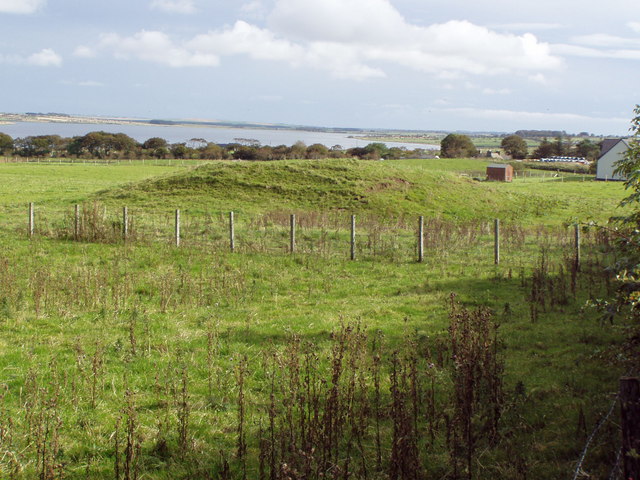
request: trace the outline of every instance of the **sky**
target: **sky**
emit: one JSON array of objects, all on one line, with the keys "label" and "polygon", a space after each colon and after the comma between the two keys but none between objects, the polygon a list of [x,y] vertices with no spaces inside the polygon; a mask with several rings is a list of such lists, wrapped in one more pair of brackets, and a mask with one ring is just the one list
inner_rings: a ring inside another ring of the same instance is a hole
[{"label": "sky", "polygon": [[0,0],[0,112],[45,112],[141,118],[194,119],[338,127],[424,130],[513,132],[522,129],[547,129],[610,135],[627,135],[634,106],[640,102],[640,5],[637,0],[519,0],[153,0]]}]

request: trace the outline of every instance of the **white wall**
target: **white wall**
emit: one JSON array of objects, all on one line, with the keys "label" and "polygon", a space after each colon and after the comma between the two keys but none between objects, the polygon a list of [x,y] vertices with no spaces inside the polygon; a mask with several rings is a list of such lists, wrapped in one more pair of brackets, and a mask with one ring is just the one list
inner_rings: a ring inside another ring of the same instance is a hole
[{"label": "white wall", "polygon": [[615,169],[614,163],[622,159],[624,154],[628,148],[626,144],[622,141],[620,141],[603,156],[598,161],[597,166],[596,179],[601,180],[624,180],[625,178],[613,173]]}]

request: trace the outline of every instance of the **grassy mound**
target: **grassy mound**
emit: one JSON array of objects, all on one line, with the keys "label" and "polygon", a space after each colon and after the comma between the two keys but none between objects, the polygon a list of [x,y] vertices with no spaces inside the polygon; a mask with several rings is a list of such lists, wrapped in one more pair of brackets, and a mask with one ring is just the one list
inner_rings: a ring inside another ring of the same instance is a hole
[{"label": "grassy mound", "polygon": [[449,171],[409,168],[388,163],[348,160],[325,160],[320,161],[254,162],[222,162],[204,165],[187,171],[144,181],[97,194],[101,201],[175,208],[188,205],[192,208],[211,210],[231,210],[260,213],[276,210],[320,211],[339,210],[378,215],[424,215],[455,219],[487,219],[497,217],[506,218],[535,219],[555,209],[566,209],[566,203],[554,197],[510,191],[496,184],[482,183]]}]

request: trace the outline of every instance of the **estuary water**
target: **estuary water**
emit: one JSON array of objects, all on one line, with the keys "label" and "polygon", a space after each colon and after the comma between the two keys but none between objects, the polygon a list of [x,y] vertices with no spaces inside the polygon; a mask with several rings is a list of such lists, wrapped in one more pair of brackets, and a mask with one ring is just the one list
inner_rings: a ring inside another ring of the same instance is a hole
[{"label": "estuary water", "polygon": [[[93,131],[103,131],[111,133],[123,133],[141,142],[153,137],[163,138],[170,143],[178,143],[187,142],[192,139],[200,139],[220,144],[234,143],[241,139],[248,139],[257,140],[260,144],[273,146],[282,145],[290,146],[298,141],[302,141],[307,145],[318,143],[330,147],[338,145],[344,148],[363,147],[372,141],[364,139],[350,138],[351,133],[344,133],[322,132],[307,130],[238,128],[207,126],[194,126],[131,124],[62,123],[52,122],[17,122],[9,124],[0,124],[0,132],[7,134],[14,138],[42,135],[59,135],[63,137],[82,136]],[[421,148],[426,149],[438,149],[440,146],[414,143],[384,142],[390,147],[405,147],[409,149]]]}]

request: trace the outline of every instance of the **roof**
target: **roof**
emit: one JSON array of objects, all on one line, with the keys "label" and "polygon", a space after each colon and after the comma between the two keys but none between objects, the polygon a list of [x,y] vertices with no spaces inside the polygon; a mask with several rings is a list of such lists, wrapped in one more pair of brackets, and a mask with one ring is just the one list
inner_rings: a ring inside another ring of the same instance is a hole
[{"label": "roof", "polygon": [[512,165],[506,164],[490,164],[486,167],[489,168],[505,169],[507,168],[511,166]]},{"label": "roof", "polygon": [[620,142],[622,142],[628,147],[630,146],[625,138],[613,138],[611,139],[604,139],[602,143],[601,149],[600,158],[610,151],[610,150]]}]

